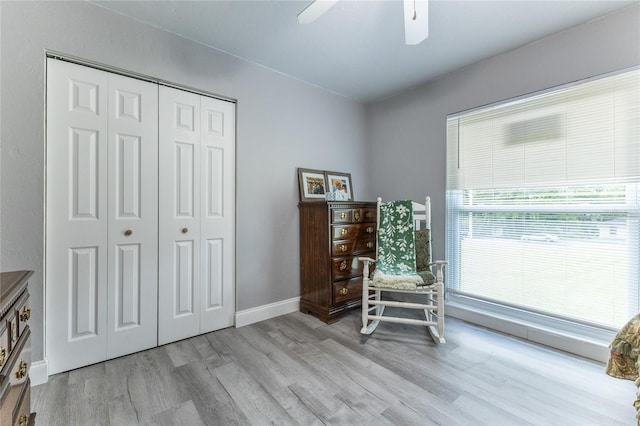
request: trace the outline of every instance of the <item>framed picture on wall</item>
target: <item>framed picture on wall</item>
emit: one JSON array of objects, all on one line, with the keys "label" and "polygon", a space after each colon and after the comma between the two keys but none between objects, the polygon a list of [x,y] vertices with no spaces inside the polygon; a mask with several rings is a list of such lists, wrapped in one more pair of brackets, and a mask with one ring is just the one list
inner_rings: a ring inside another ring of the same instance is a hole
[{"label": "framed picture on wall", "polygon": [[324,173],[326,178],[327,190],[330,194],[330,199],[338,201],[353,201],[353,190],[351,182],[351,177],[350,173],[346,173],[325,171]]},{"label": "framed picture on wall", "polygon": [[300,196],[300,201],[315,201],[324,200],[327,186],[324,172],[320,170],[298,168],[298,172]]}]

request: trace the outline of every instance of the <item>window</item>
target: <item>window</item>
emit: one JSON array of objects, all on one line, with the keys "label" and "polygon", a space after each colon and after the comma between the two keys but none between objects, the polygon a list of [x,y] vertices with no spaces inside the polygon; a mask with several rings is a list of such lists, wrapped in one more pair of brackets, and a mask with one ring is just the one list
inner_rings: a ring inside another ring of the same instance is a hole
[{"label": "window", "polygon": [[639,282],[640,210],[640,72],[636,69],[586,81],[447,117],[447,226],[448,284],[450,294],[539,313],[543,315],[615,330],[640,310]]}]

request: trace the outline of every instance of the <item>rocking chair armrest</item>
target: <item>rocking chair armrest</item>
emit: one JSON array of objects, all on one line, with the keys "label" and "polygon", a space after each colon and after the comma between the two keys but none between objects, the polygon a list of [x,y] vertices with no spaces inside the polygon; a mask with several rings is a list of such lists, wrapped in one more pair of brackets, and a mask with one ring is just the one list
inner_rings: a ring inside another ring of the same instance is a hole
[{"label": "rocking chair armrest", "polygon": [[371,258],[367,257],[359,257],[359,260],[363,262],[364,263],[363,268],[363,277],[369,279],[369,267],[370,263],[375,263],[376,259]]},{"label": "rocking chair armrest", "polygon": [[445,260],[438,260],[431,262],[430,265],[431,266],[435,265],[436,269],[435,272],[436,280],[436,284],[443,284],[443,272],[444,266],[448,264],[449,263]]}]

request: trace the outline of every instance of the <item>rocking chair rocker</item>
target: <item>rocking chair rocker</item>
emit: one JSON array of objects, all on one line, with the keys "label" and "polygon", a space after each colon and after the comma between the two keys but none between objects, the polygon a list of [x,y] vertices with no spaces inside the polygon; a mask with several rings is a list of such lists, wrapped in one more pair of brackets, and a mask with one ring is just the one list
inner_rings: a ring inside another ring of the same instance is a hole
[{"label": "rocking chair rocker", "polygon": [[[444,292],[443,269],[447,262],[442,260],[431,262],[430,213],[430,198],[426,196],[425,205],[406,200],[383,203],[380,197],[377,201],[377,218],[376,251],[377,259],[359,258],[364,262],[362,294],[362,334],[371,334],[377,327],[381,321],[426,326],[436,343],[445,343],[444,332]],[[386,306],[424,310],[425,320],[382,315]],[[419,295],[423,298],[422,303],[413,303],[381,298],[384,293],[399,293]],[[369,277],[372,263],[376,263],[373,277]],[[435,268],[435,276],[431,270]]]}]

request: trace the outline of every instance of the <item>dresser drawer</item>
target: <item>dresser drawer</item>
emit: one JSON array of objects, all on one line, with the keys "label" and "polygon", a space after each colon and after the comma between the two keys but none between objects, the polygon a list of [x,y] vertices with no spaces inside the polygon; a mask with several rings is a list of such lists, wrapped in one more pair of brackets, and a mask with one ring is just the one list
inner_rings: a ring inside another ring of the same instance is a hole
[{"label": "dresser drawer", "polygon": [[9,321],[5,319],[0,322],[0,370],[2,369],[8,360],[10,353],[10,349],[9,343],[10,335],[9,331],[11,325]]},{"label": "dresser drawer", "polygon": [[2,371],[0,375],[2,394],[0,401],[0,424],[2,425],[15,423],[14,417],[17,421],[16,409],[24,392],[24,386],[29,385],[29,379],[28,374],[31,360],[30,339],[30,329],[27,327],[15,346]]},{"label": "dresser drawer", "polygon": [[346,280],[333,283],[333,299],[336,304],[344,302],[348,300],[361,298],[362,294],[362,277],[358,277]]},{"label": "dresser drawer", "polygon": [[349,225],[340,225],[332,226],[332,238],[334,241],[359,238],[373,238],[375,235],[375,224],[351,224]]},{"label": "dresser drawer", "polygon": [[333,280],[338,280],[357,276],[362,274],[362,270],[363,266],[362,262],[359,262],[357,257],[346,257],[344,258],[340,258],[332,259],[332,268]]},{"label": "dresser drawer", "polygon": [[10,387],[24,383],[28,378],[28,374],[30,369],[31,359],[30,329],[27,327],[20,337],[20,338],[14,348],[13,348],[8,361],[3,370],[3,374],[7,373],[5,379],[8,379]]},{"label": "dresser drawer", "polygon": [[331,223],[338,224],[349,223],[376,222],[376,209],[358,208],[333,208],[331,215]]},{"label": "dresser drawer", "polygon": [[14,412],[13,424],[16,426],[27,426],[35,423],[30,419],[36,415],[30,416],[30,380],[27,380],[22,387],[17,408]]},{"label": "dresser drawer", "polygon": [[15,312],[14,316],[14,320],[16,324],[16,332],[19,337],[24,331],[29,324],[31,313],[30,302],[30,298],[28,293],[26,291],[16,304]]}]

